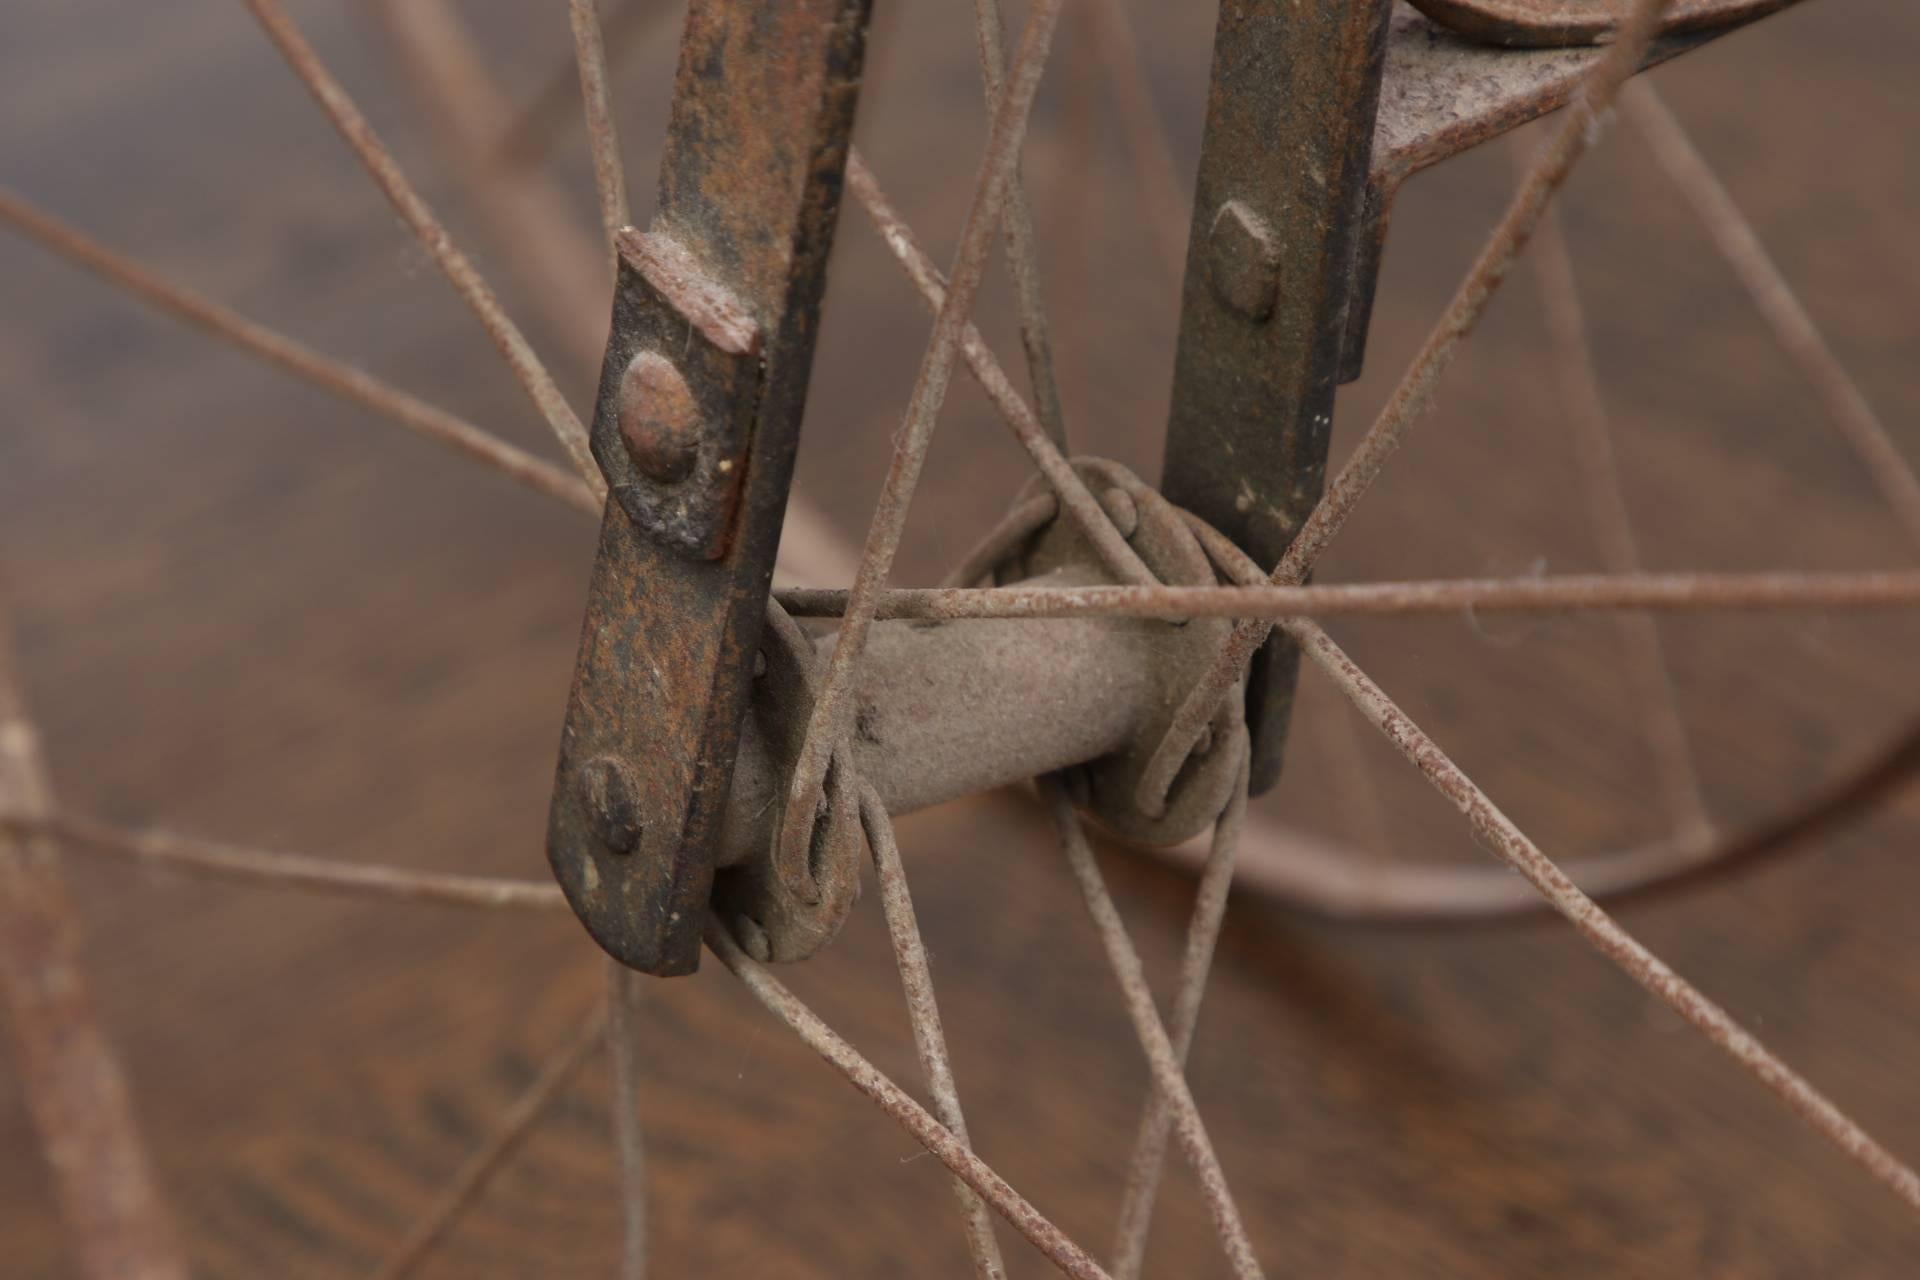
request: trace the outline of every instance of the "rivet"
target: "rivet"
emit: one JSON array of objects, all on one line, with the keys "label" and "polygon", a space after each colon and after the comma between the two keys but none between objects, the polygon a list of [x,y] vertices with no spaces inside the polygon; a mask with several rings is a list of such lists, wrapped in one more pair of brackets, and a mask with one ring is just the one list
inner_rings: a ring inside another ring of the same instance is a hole
[{"label": "rivet", "polygon": [[701,413],[689,386],[673,362],[653,351],[642,351],[633,357],[622,377],[617,400],[617,424],[629,456],[642,474],[659,484],[675,484],[687,478],[697,465],[702,428]]},{"label": "rivet", "polygon": [[1216,211],[1208,235],[1208,279],[1220,300],[1254,324],[1263,323],[1271,317],[1277,304],[1279,281],[1279,247],[1273,229],[1257,211],[1239,200],[1229,200]]},{"label": "rivet", "polygon": [[587,762],[580,774],[580,798],[594,833],[611,853],[624,856],[633,853],[639,845],[644,829],[640,814],[639,790],[630,767],[625,762],[610,756],[601,756]]}]

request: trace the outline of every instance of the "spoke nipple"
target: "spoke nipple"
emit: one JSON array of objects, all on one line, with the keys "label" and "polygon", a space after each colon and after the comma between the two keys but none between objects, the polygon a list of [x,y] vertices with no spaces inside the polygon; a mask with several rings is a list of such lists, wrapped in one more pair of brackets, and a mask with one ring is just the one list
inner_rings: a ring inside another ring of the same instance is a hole
[{"label": "spoke nipple", "polygon": [[678,484],[692,473],[698,461],[702,427],[700,409],[683,375],[668,359],[653,351],[641,351],[634,357],[623,374],[617,401],[617,425],[628,453],[637,469],[651,480],[664,485]]},{"label": "spoke nipple", "polygon": [[754,959],[762,963],[771,963],[771,948],[769,939],[759,923],[746,915],[735,916],[733,930],[736,939],[744,951]]},{"label": "spoke nipple", "polygon": [[1116,487],[1105,490],[1100,496],[1101,505],[1123,538],[1130,539],[1137,530],[1139,522],[1138,506],[1132,496],[1123,489]]},{"label": "spoke nipple", "polygon": [[1272,316],[1278,302],[1280,254],[1273,230],[1260,214],[1240,200],[1229,200],[1216,211],[1208,235],[1208,278],[1218,298],[1229,307],[1254,324],[1264,323]]},{"label": "spoke nipple", "polygon": [[580,796],[593,831],[611,853],[623,856],[632,854],[639,845],[644,829],[640,816],[639,791],[631,769],[622,761],[610,756],[602,756],[589,761],[581,771]]}]

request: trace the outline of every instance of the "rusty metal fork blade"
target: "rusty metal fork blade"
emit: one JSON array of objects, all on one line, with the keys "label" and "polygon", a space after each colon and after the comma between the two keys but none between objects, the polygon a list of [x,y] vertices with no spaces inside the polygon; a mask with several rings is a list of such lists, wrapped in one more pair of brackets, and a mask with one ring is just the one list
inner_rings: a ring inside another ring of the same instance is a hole
[{"label": "rusty metal fork blade", "polygon": [[622,232],[614,312],[592,430],[592,447],[610,486],[560,752],[548,830],[548,861],[574,910],[601,947],[630,967],[661,975],[696,969],[714,875],[719,822],[725,808],[793,467],[861,70],[870,0],[693,0],[686,18],[656,219],[647,232]]}]

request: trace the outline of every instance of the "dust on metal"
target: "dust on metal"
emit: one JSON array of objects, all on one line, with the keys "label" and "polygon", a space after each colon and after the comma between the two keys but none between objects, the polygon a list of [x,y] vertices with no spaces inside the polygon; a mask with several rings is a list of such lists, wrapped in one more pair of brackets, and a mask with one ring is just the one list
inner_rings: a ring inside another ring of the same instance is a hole
[{"label": "dust on metal", "polygon": [[[1362,218],[1390,1],[1284,6],[1252,0],[1223,0],[1219,14],[1186,271],[1162,484],[1168,499],[1201,515],[1263,563],[1276,562],[1320,496],[1324,480],[1354,245]],[[1254,745],[1251,775],[1256,793],[1277,780],[1298,658],[1281,638],[1261,651],[1249,676],[1248,719]]]},{"label": "dust on metal", "polygon": [[[614,311],[592,434],[593,452],[614,497],[604,517],[550,811],[548,859],[570,904],[599,944],[629,967],[666,975],[697,967],[724,813],[792,470],[864,51],[869,0],[777,0],[749,7],[718,0],[693,0],[687,15],[660,183],[659,213],[647,232],[622,231]],[[589,773],[632,783],[611,813]],[[628,412],[622,422],[622,393],[637,362]]]},{"label": "dust on metal", "polygon": [[[1622,7],[1616,0],[1411,0],[1414,6],[1438,24],[1482,42],[1512,47],[1534,48],[1591,45],[1610,39],[1620,26]],[[1671,0],[1662,14],[1658,31],[1661,35],[1687,33],[1753,20],[1787,7],[1798,0]]]},{"label": "dust on metal", "polygon": [[[1383,86],[1376,120],[1364,229],[1357,246],[1352,299],[1347,318],[1343,381],[1358,377],[1392,209],[1401,184],[1412,175],[1566,106],[1602,57],[1605,47],[1592,47],[1597,34],[1580,39],[1516,41],[1514,48],[1487,43],[1467,11],[1545,10],[1536,0],[1503,0],[1498,6],[1481,1],[1425,0],[1424,14],[1402,6],[1391,21]],[[1699,47],[1749,22],[1800,0],[1769,0],[1765,3],[1681,3],[1673,3],[1639,66],[1643,71]],[[1614,5],[1550,2],[1555,14],[1606,9],[1612,22]]]}]

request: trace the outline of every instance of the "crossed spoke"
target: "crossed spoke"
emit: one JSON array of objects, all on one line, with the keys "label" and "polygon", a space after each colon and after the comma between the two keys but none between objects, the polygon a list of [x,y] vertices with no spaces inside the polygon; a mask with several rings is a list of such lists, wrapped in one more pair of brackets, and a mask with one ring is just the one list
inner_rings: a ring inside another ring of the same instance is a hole
[{"label": "crossed spoke", "polygon": [[[851,591],[783,591],[778,599],[796,614],[843,618],[790,790],[776,857],[802,867],[821,783],[847,728],[854,675],[870,625],[884,619],[1226,616],[1242,620],[1210,671],[1190,691],[1144,790],[1160,795],[1272,626],[1291,635],[1359,710],[1459,810],[1489,847],[1597,950],[1680,1015],[1905,1203],[1920,1210],[1920,1177],[1621,927],[1581,887],[1587,868],[1552,862],[1311,619],[1318,615],[1447,611],[1905,607],[1920,603],[1920,573],[1649,574],[1639,570],[1563,244],[1547,208],[1646,50],[1665,4],[1638,0],[1392,397],[1279,564],[1266,574],[1205,525],[1194,529],[1230,585],[1173,588],[1156,583],[1064,457],[1064,431],[1019,154],[1063,0],[1036,0],[1011,67],[1005,64],[997,0],[976,0],[980,61],[992,130],[949,279],[942,278],[856,154],[847,179],[936,318]],[[1303,586],[1307,573],[1431,402],[1438,381],[1526,244],[1541,239],[1543,300],[1556,335],[1609,574],[1565,578]],[[150,274],[2,191],[0,219],[152,305],[576,507],[598,512],[605,494],[581,424],[526,340],[275,0],[244,1],[476,316],[584,479],[584,483],[445,412]],[[1261,1272],[1183,1072],[1226,904],[1246,823],[1244,738],[1239,787],[1217,824],[1196,893],[1170,1026],[1163,1022],[1065,787],[1050,778],[1041,787],[1152,1071],[1115,1242],[1114,1275],[1138,1276],[1168,1139],[1192,1161],[1235,1274]],[[976,1275],[1005,1275],[988,1210],[999,1213],[1069,1276],[1108,1274],[972,1151],[899,849],[878,795],[863,788],[858,798],[922,1068],[935,1105],[930,1113],[861,1056],[716,925],[706,943],[753,995],[952,1170]],[[967,364],[1052,488],[983,544],[942,589],[888,591],[885,584],[957,355]],[[0,809],[0,852],[40,841],[216,877],[369,897],[493,909],[565,910],[555,885],[332,861],[117,826],[14,804]],[[1648,88],[1623,101],[1794,359],[1801,363],[1901,520],[1920,540],[1920,482],[1679,125]],[[614,1133],[623,1187],[624,1280],[645,1270],[644,1158],[637,1109],[637,975],[611,965],[606,1000],[564,1043],[383,1266],[381,1277],[408,1275],[450,1231],[596,1043],[610,1043],[615,1075]],[[1655,737],[1675,812],[1694,823],[1672,853],[1599,867],[1626,888],[1709,862],[1803,838],[1903,781],[1920,763],[1913,736],[1779,820],[1725,840],[1711,838],[1652,620],[1632,613],[1624,621],[1640,667]],[[1123,586],[973,589],[1010,547],[1060,512],[1080,523]],[[598,14],[593,0],[568,0],[603,225],[610,236],[629,220]],[[996,229],[1006,236],[1034,405],[1029,408],[968,319]],[[1101,0],[1088,9],[1102,55],[1114,67],[1132,150],[1145,170],[1171,171],[1121,10]],[[1161,240],[1186,233],[1177,187],[1152,196]],[[163,1234],[138,1245],[156,1275],[172,1274]],[[28,733],[23,717],[6,716],[1,749]],[[1486,907],[1485,876],[1451,900]]]}]

